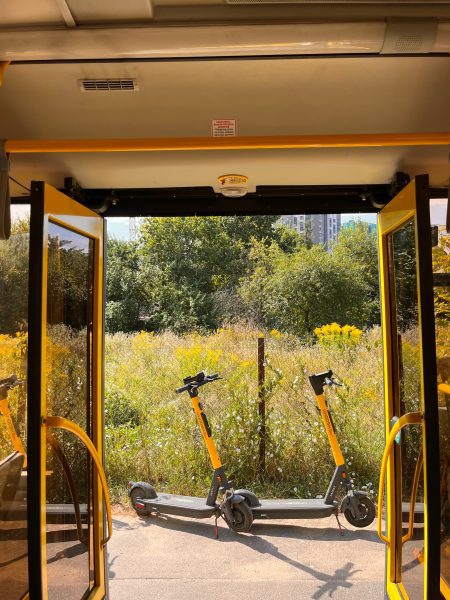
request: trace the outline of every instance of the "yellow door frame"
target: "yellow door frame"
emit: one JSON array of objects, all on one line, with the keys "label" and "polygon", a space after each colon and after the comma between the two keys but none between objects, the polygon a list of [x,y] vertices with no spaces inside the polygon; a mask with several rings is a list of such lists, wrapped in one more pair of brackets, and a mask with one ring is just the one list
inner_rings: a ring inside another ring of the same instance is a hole
[{"label": "yellow door frame", "polygon": [[[29,426],[28,441],[34,451],[29,453],[28,483],[29,515],[29,571],[30,589],[40,586],[43,600],[47,600],[46,537],[46,453],[48,424],[62,425],[50,419],[58,415],[48,415],[46,401],[46,346],[48,251],[48,235],[49,223],[54,223],[94,240],[93,335],[93,374],[92,389],[93,401],[92,446],[99,457],[103,456],[103,409],[102,405],[103,367],[103,218],[47,184],[33,181],[31,185],[30,270],[28,387],[29,393]],[[89,596],[90,600],[104,599],[106,591],[104,536],[103,483],[99,469],[93,478],[94,568],[94,587]],[[39,499],[35,498],[38,489]],[[37,549],[37,537],[40,541]],[[40,573],[36,573],[38,565]]]},{"label": "yellow door frame", "polygon": [[[435,450],[437,441],[427,434],[434,428],[438,428],[436,366],[434,332],[434,320],[431,254],[431,236],[429,217],[428,176],[421,176],[411,182],[391,201],[382,209],[378,216],[379,238],[380,281],[381,288],[384,362],[385,429],[388,440],[393,417],[397,416],[395,406],[394,383],[399,374],[395,372],[394,362],[397,358],[393,350],[396,343],[392,338],[391,298],[388,247],[388,236],[413,219],[415,223],[416,263],[418,295],[419,329],[421,353],[421,384],[424,395],[422,399],[424,414],[422,430],[423,437],[424,519],[425,547],[424,574],[424,599],[433,600],[438,596],[428,594],[429,585],[437,587],[439,580],[439,573],[435,563],[439,564],[439,553],[436,560],[430,560],[429,532],[439,535],[439,510],[428,511],[429,501],[436,502],[433,477],[428,478],[428,473],[439,472],[439,455]],[[402,515],[401,498],[396,497],[398,492],[395,476],[393,455],[396,450],[391,450],[386,458],[387,470],[386,536],[381,536],[384,542],[389,541],[386,548],[386,590],[390,598],[409,598],[401,580],[401,565],[395,549],[402,541],[402,526],[395,520]],[[422,197],[416,198],[418,189]],[[434,490],[432,496],[428,493],[430,489]],[[427,323],[422,317],[427,314]],[[421,285],[425,280],[428,285]],[[437,489],[437,500],[440,495]]]}]

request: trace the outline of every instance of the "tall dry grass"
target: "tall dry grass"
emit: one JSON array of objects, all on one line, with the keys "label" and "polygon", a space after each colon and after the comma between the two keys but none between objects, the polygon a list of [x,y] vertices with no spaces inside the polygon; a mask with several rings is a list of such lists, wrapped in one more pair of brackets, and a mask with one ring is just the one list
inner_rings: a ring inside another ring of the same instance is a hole
[{"label": "tall dry grass", "polygon": [[218,372],[224,379],[201,388],[201,395],[223,463],[236,485],[249,487],[260,495],[312,497],[325,493],[334,466],[328,443],[307,375],[331,368],[345,386],[327,392],[336,430],[356,487],[371,489],[376,487],[381,456],[384,445],[381,335],[379,328],[364,333],[350,344],[334,343],[302,344],[297,338],[274,331],[266,334],[266,383],[267,407],[266,472],[261,474],[258,465],[259,431],[257,369],[257,340],[260,332],[249,326],[242,325],[223,328],[212,334],[203,336],[196,334],[180,337],[170,333],[155,335],[145,332],[133,335],[115,334],[106,338],[106,446],[108,475],[114,497],[121,498],[128,478],[153,482],[160,489],[177,493],[207,495],[212,469],[186,393],[178,396],[173,390],[182,384],[182,379],[199,371]]}]

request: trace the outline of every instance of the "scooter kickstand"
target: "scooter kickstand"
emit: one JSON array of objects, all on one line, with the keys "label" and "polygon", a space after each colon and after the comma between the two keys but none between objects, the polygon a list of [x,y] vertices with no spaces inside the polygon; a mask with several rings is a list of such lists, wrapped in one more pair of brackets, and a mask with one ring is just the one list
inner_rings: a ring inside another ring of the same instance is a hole
[{"label": "scooter kickstand", "polygon": [[337,514],[335,515],[339,529],[339,535],[342,536],[344,535],[344,530],[340,522],[339,517]]},{"label": "scooter kickstand", "polygon": [[219,535],[218,520],[219,517],[216,514],[215,519],[215,537],[217,541],[219,539]]}]

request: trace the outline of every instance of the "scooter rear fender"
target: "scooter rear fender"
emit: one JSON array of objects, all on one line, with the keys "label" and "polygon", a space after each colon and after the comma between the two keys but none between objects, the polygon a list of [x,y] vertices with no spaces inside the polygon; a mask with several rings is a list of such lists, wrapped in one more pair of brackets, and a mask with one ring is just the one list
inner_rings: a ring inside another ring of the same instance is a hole
[{"label": "scooter rear fender", "polygon": [[235,491],[235,494],[242,496],[243,496],[251,508],[260,506],[260,503],[258,498],[254,493],[249,490],[243,489],[239,489]]},{"label": "scooter rear fender", "polygon": [[368,497],[368,493],[363,491],[357,490],[349,492],[349,494],[345,496],[341,503],[340,510],[343,514],[349,508],[352,514],[356,519],[356,513],[358,504],[357,503],[357,497]]},{"label": "scooter rear fender", "polygon": [[131,496],[132,491],[137,488],[141,488],[143,490],[145,499],[153,499],[157,497],[157,494],[153,486],[145,482],[140,481],[138,482],[130,481],[128,489],[128,495]]}]

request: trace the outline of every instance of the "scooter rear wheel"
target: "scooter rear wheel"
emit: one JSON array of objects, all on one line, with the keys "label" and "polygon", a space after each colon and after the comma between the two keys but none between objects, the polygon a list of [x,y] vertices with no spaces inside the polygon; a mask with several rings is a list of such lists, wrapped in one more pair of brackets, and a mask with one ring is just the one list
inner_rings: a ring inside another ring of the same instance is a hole
[{"label": "scooter rear wheel", "polygon": [[248,532],[252,526],[253,520],[253,515],[251,509],[245,501],[235,505],[232,509],[233,522],[229,522],[229,521],[225,516],[224,518],[228,525],[233,531],[240,532]]},{"label": "scooter rear wheel", "polygon": [[366,527],[372,523],[376,515],[375,505],[369,498],[365,496],[358,497],[358,508],[360,512],[363,516],[355,519],[352,514],[350,509],[344,510],[344,515],[347,521],[354,526],[360,528]]},{"label": "scooter rear wheel", "polygon": [[140,508],[136,506],[136,501],[145,499],[145,492],[141,487],[136,487],[131,491],[130,496],[131,503],[134,509],[138,515],[143,516],[149,515],[150,511]]}]

